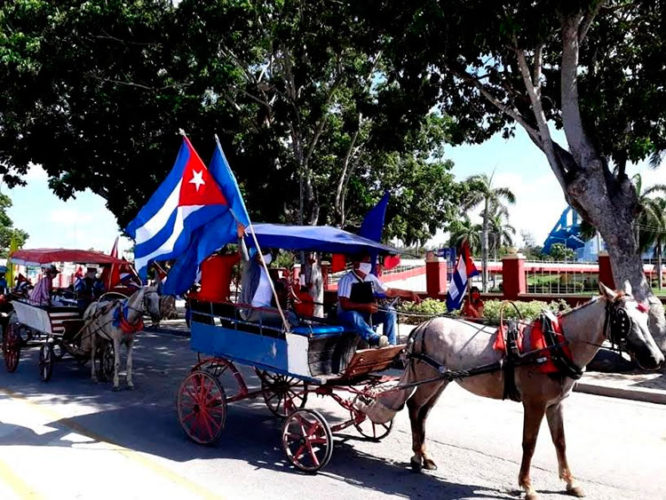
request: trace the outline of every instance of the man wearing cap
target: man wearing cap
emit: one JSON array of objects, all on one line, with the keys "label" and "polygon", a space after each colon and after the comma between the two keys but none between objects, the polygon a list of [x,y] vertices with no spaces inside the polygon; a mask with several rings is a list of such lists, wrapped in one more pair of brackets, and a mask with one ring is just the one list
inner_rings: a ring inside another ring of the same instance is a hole
[{"label": "man wearing cap", "polygon": [[[402,297],[420,303],[420,298],[414,292],[384,287],[383,283],[371,272],[372,268],[371,259],[367,253],[354,257],[352,270],[343,276],[338,283],[338,317],[341,323],[352,329],[366,342],[371,346],[383,347],[396,344],[397,322],[396,310],[390,307],[380,311],[377,302],[377,298],[388,297]],[[370,325],[370,319],[374,322],[383,324],[383,336],[376,333]]]},{"label": "man wearing cap", "polygon": [[51,300],[52,282],[53,278],[58,274],[58,271],[54,264],[48,267],[43,269],[43,276],[31,292],[29,297],[32,302],[38,305],[46,306],[50,305]]}]

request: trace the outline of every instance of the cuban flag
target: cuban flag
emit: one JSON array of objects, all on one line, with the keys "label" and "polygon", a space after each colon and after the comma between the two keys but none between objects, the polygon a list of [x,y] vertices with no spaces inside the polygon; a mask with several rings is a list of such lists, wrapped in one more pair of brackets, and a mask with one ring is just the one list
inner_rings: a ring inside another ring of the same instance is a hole
[{"label": "cuban flag", "polygon": [[219,186],[225,198],[228,202],[228,210],[217,216],[207,224],[198,228],[194,233],[190,244],[184,254],[179,257],[170,270],[163,288],[163,293],[171,295],[180,295],[187,291],[192,285],[196,279],[198,268],[205,259],[218,249],[242,236],[245,230],[250,224],[249,217],[235,177],[231,170],[221,147],[219,140],[209,167],[209,171]]},{"label": "cuban flag", "polygon": [[128,224],[126,231],[135,241],[135,265],[141,279],[146,280],[148,265],[154,260],[163,260],[176,258],[186,251],[196,230],[229,210],[227,201],[220,188],[195,150],[187,137],[183,137],[183,142],[173,167],[164,182],[160,185],[144,207],[139,212],[135,219]]},{"label": "cuban flag", "polygon": [[461,308],[465,292],[468,284],[468,280],[479,273],[471,257],[468,242],[465,240],[462,245],[461,251],[456,264],[456,267],[453,273],[452,280],[447,293],[446,303],[448,311],[456,310]]}]

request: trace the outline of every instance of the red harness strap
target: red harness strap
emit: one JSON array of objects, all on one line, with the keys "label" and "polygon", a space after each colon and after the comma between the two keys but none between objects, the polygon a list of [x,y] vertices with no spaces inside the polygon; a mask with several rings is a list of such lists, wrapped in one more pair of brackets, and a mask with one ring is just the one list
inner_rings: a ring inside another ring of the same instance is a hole
[{"label": "red harness strap", "polygon": [[131,335],[139,331],[143,330],[144,324],[142,316],[139,316],[134,323],[130,323],[126,318],[123,312],[123,308],[121,305],[119,316],[119,325],[124,334]]},{"label": "red harness strap", "polygon": [[[542,373],[557,373],[561,371],[552,360],[551,349],[553,344],[548,342],[542,328],[543,323],[540,317],[532,323],[529,338],[530,338],[529,347],[524,341],[524,335],[525,325],[518,325],[519,331],[517,341],[518,348],[521,354],[528,352],[541,351],[540,357],[546,358],[546,361],[537,365],[537,370]],[[555,339],[555,345],[560,345],[564,356],[570,361],[572,361],[572,356],[566,340],[562,332],[560,321],[560,317],[551,317],[551,324]],[[506,329],[506,325],[501,325],[496,334],[496,338],[493,345],[493,348],[508,355],[505,342]]]}]

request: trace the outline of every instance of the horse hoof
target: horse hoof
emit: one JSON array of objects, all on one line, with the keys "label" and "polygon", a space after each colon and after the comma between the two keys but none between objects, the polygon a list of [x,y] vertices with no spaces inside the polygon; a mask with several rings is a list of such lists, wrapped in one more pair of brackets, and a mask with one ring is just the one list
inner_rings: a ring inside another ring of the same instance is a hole
[{"label": "horse hoof", "polygon": [[536,493],[527,493],[525,497],[525,500],[538,500],[539,498],[538,494]]},{"label": "horse hoof", "polygon": [[421,459],[413,458],[410,461],[410,465],[413,472],[419,473],[422,472],[422,463]]},{"label": "horse hoof", "polygon": [[113,392],[118,392],[120,391],[120,387],[118,386],[114,386],[112,389]]},{"label": "horse hoof", "polygon": [[433,460],[429,459],[425,459],[424,461],[423,468],[427,470],[437,470],[437,466]]},{"label": "horse hoof", "polygon": [[132,391],[136,388],[135,387],[134,385],[128,385],[127,388],[127,390]]},{"label": "horse hoof", "polygon": [[585,495],[584,491],[583,490],[580,486],[575,486],[569,487],[568,485],[567,490],[567,494],[572,496],[579,497],[584,497]]}]

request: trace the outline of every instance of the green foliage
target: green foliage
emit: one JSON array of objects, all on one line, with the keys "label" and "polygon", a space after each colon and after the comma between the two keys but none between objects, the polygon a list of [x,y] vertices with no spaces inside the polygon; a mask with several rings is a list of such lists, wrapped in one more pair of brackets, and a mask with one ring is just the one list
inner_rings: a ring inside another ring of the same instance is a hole
[{"label": "green foliage", "polygon": [[179,142],[177,130],[183,127],[206,161],[213,146],[213,133],[218,133],[230,163],[239,180],[253,220],[297,222],[301,205],[305,222],[358,226],[365,211],[388,189],[394,194],[389,209],[386,237],[398,236],[409,243],[423,241],[451,218],[456,194],[450,164],[442,158],[442,145],[447,136],[450,119],[432,111],[429,103],[410,87],[407,92],[393,76],[379,43],[380,34],[358,19],[350,2],[285,0],[252,2],[220,0],[201,2],[197,0],[61,1],[18,0],[0,5],[0,129],[0,172],[9,183],[19,183],[31,163],[41,164],[50,176],[50,186],[64,200],[87,187],[103,197],[123,227],[144,203],[172,165]]},{"label": "green foliage", "polygon": [[559,261],[569,261],[575,259],[575,251],[567,247],[561,243],[556,243],[551,246],[549,254],[554,260]]},{"label": "green foliage", "polygon": [[29,236],[26,232],[13,226],[13,222],[6,212],[12,205],[11,199],[7,195],[0,193],[0,257],[5,258],[8,256],[10,244],[13,238],[16,240],[17,248],[21,248]]},{"label": "green foliage", "polygon": [[[539,301],[522,302],[518,301],[511,303],[507,301],[493,300],[487,300],[484,307],[484,320],[489,323],[495,325],[499,324],[501,310],[504,319],[521,317],[527,321],[537,318],[542,310],[548,309],[555,313],[564,313],[572,309],[564,300],[547,302]],[[407,302],[403,303],[400,311],[407,314],[399,316],[399,322],[410,324],[419,324],[425,321],[430,317],[448,315],[445,302],[429,298],[419,303]],[[449,316],[459,317],[459,310]]]},{"label": "green foliage", "polygon": [[[418,324],[425,321],[431,317],[447,314],[446,303],[437,299],[427,298],[419,303],[413,302],[403,302],[400,308],[399,315],[399,321],[403,323],[412,324]],[[404,311],[405,315],[401,315]]]},{"label": "green foliage", "polygon": [[484,319],[493,324],[499,324],[500,316],[500,311],[505,319],[521,317],[528,321],[537,318],[542,310],[548,309],[556,313],[561,312],[565,312],[571,309],[565,301],[553,301],[549,303],[542,301],[518,302],[520,301],[513,302],[517,309],[505,301],[493,300],[485,301],[484,312]]}]

